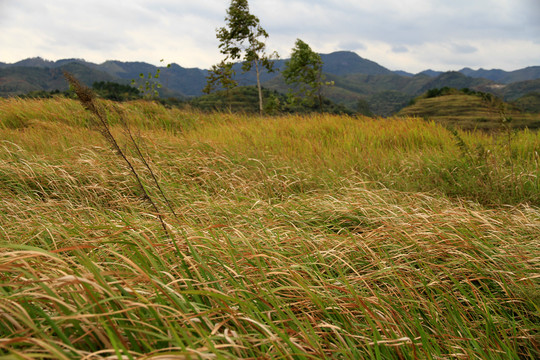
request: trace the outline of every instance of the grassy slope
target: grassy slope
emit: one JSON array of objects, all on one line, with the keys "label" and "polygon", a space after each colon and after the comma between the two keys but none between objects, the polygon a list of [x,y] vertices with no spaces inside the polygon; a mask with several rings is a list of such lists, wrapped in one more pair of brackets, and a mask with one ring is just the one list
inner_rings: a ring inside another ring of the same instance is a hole
[{"label": "grassy slope", "polygon": [[[484,101],[479,96],[465,95],[449,95],[432,98],[419,99],[416,103],[401,110],[397,115],[400,116],[416,116],[429,119],[446,124],[452,124],[467,129],[493,129],[500,126],[500,116],[498,108]],[[512,118],[512,127],[521,128],[527,127],[535,129],[540,127],[540,115],[536,114],[523,114],[514,111],[506,114]]]},{"label": "grassy slope", "polygon": [[540,114],[540,92],[532,92],[518,99],[514,102],[517,107],[523,111],[531,112]]},{"label": "grassy slope", "polygon": [[[133,129],[140,134],[154,169],[179,218],[167,216],[171,234],[166,237],[148,206],[142,201],[126,169],[91,126],[91,117],[76,103],[69,100],[1,100],[0,109],[0,354],[12,358],[119,358],[122,354],[137,358],[294,358],[448,359],[452,358],[525,359],[538,355],[538,269],[540,226],[538,167],[539,134],[524,132],[515,135],[510,144],[485,134],[451,133],[436,124],[412,119],[375,120],[324,116],[269,118],[183,112],[143,103],[110,106],[111,122],[117,122],[119,110],[131,119]],[[119,139],[125,139],[120,127],[113,128]],[[148,177],[139,161],[133,161],[141,173]],[[159,199],[156,189],[148,185],[153,197]]]}]

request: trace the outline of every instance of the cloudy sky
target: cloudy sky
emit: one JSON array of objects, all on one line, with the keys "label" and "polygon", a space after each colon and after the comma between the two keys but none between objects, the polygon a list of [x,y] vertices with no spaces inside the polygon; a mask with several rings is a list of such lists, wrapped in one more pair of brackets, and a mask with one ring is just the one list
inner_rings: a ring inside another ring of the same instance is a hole
[{"label": "cloudy sky", "polygon": [[[277,50],[282,58],[288,57],[296,39],[301,38],[317,52],[328,53],[339,50],[349,50],[393,70],[404,70],[415,73],[430,68],[436,70],[458,70],[464,67],[512,70],[540,64],[540,0],[249,0],[250,9],[270,35],[266,45],[269,50]],[[214,31],[223,25],[229,0],[0,0],[0,62],[12,63],[25,58],[40,56],[46,59],[80,58],[99,63],[112,59],[124,61],[143,61],[158,65],[160,59],[186,67],[208,68],[222,59]]]}]

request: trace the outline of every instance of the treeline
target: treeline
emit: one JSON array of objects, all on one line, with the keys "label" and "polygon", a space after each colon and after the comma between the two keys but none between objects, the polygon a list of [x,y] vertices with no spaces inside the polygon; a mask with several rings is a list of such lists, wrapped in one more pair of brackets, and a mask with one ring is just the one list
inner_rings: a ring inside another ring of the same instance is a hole
[{"label": "treeline", "polygon": [[474,90],[467,88],[458,89],[450,87],[443,87],[441,88],[434,88],[427,91],[423,94],[413,99],[409,103],[409,105],[414,105],[418,100],[423,99],[427,99],[440,97],[452,95],[463,95],[476,96],[481,98],[485,102],[491,105],[496,106],[504,104],[504,101],[500,98],[493,94]]},{"label": "treeline", "polygon": [[[189,100],[182,100],[174,98],[151,98],[167,107],[189,107],[205,111],[227,111],[234,112],[255,113],[259,111],[258,96],[258,89],[254,86],[241,86],[225,91],[219,91]],[[264,102],[264,113],[269,115],[297,113],[307,113],[319,111],[320,104],[304,102],[291,103],[288,96],[279,92],[263,88],[262,90]],[[140,90],[132,86],[113,82],[100,81],[93,84],[92,89],[99,98],[120,102],[145,99]],[[60,96],[70,98],[75,98],[74,92],[70,90],[63,91],[57,90],[48,91],[42,90],[31,92],[25,95],[21,95],[21,98],[50,98]],[[340,104],[335,103],[325,97],[322,102],[326,113],[352,115],[358,113]]]},{"label": "treeline", "polygon": [[445,87],[441,88],[434,88],[427,91],[421,98],[434,98],[442,96],[453,95],[470,95],[477,96],[488,102],[502,102],[502,99],[490,93],[483,92],[474,90],[467,88],[458,89],[449,87]]},{"label": "treeline", "polygon": [[95,92],[101,97],[109,100],[116,101],[124,101],[140,99],[141,97],[141,92],[136,88],[129,85],[126,85],[113,82],[94,82],[92,87]]},{"label": "treeline", "polygon": [[[254,86],[241,86],[228,90],[223,90],[214,92],[210,94],[195,98],[187,102],[191,107],[204,111],[217,111],[238,112],[255,113],[259,111],[259,98],[258,89]],[[288,96],[274,90],[262,88],[263,106],[264,113],[270,115],[297,113],[308,113],[320,111],[320,104],[311,102],[291,102]],[[322,99],[325,113],[352,115],[358,113],[342,105],[334,102],[326,98]]]},{"label": "treeline", "polygon": [[[125,101],[141,99],[142,97],[141,93],[138,89],[131,86],[114,82],[108,82],[101,81],[99,82],[94,82],[91,89],[101,98],[114,101]],[[19,97],[24,98],[50,98],[60,96],[71,98],[75,98],[75,93],[70,89],[63,91],[57,89],[49,91],[43,90],[29,92]]]}]

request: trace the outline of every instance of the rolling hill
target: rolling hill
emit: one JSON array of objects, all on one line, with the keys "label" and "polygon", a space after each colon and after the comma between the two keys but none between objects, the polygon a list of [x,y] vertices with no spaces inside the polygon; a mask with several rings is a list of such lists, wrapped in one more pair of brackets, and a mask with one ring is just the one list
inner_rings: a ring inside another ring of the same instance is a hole
[{"label": "rolling hill", "polygon": [[455,90],[443,96],[431,97],[427,97],[423,96],[415,99],[414,103],[400,110],[396,116],[403,116],[418,117],[449,125],[457,126],[463,129],[480,129],[487,130],[501,128],[506,124],[513,128],[526,128],[535,129],[540,128],[540,119],[537,115],[524,113],[517,108],[504,103],[499,99],[488,95],[490,94],[468,94]]}]

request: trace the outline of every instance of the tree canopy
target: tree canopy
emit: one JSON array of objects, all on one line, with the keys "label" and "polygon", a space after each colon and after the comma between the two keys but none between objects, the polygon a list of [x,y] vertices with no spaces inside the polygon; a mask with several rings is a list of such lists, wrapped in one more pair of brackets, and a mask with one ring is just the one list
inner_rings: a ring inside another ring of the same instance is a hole
[{"label": "tree canopy", "polygon": [[286,83],[295,87],[288,92],[294,100],[298,100],[302,99],[310,103],[318,102],[321,111],[323,106],[322,89],[324,78],[322,71],[323,62],[319,54],[315,53],[308,44],[297,38],[290,60],[286,62],[285,68],[282,74]]},{"label": "tree canopy", "polygon": [[216,65],[211,69],[206,90],[211,91],[218,82],[224,89],[229,89],[237,85],[232,79],[234,75],[231,64],[238,60],[243,61],[242,69],[245,73],[255,67],[257,81],[257,87],[259,95],[259,109],[261,114],[264,112],[262,90],[260,80],[260,73],[263,68],[269,71],[273,71],[273,63],[271,60],[272,56],[266,54],[266,45],[264,41],[268,37],[268,33],[264,30],[260,24],[260,20],[254,15],[250,13],[248,0],[232,0],[227,11],[227,15],[225,19],[226,25],[218,29],[216,35],[220,43],[219,47],[221,53],[225,55],[225,59],[220,64]]}]

